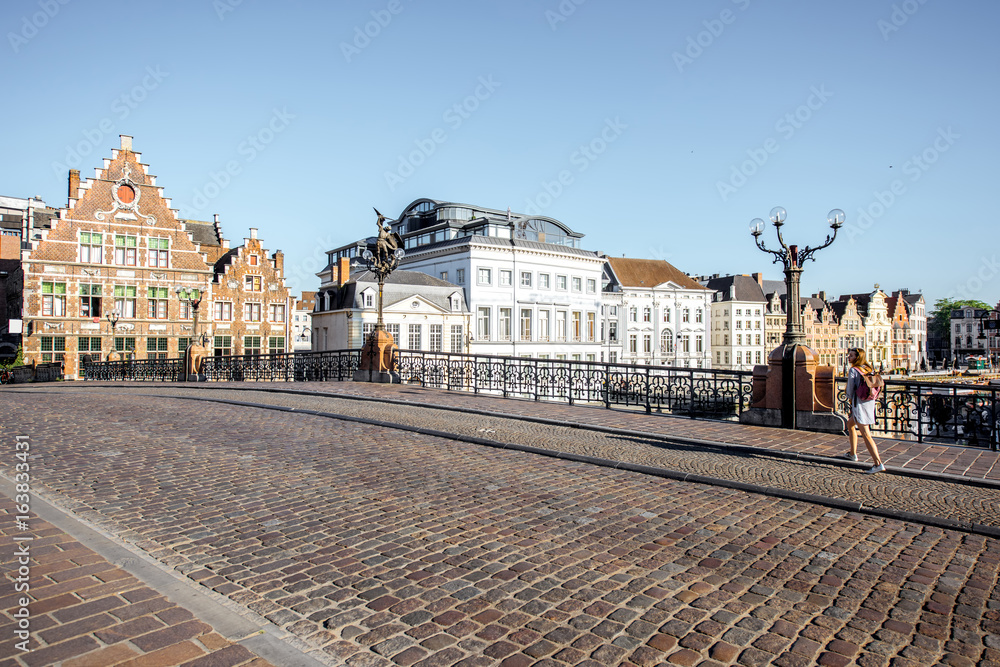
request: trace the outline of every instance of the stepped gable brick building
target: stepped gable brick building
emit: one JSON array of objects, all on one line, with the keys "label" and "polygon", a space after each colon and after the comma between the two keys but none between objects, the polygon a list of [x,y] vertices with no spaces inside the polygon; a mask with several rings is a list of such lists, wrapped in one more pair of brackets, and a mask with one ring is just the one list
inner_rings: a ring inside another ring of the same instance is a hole
[{"label": "stepped gable brick building", "polygon": [[250,228],[250,237],[244,240],[244,244],[225,253],[214,264],[214,283],[212,287],[211,312],[212,334],[209,342],[216,356],[227,356],[233,354],[267,354],[287,351],[290,334],[291,299],[283,276],[283,253],[279,250],[268,256],[257,236],[257,229]]},{"label": "stepped gable brick building", "polygon": [[[201,333],[212,333],[212,314],[204,305],[212,302],[214,292],[223,292],[233,300],[234,311],[243,312],[246,299],[264,305],[280,301],[279,293],[288,294],[281,281],[268,274],[266,302],[259,293],[225,292],[215,273],[219,258],[229,251],[216,219],[214,223],[181,220],[132,145],[132,137],[121,136],[121,147],[95,171],[95,177],[81,180],[78,170],[70,170],[68,204],[46,229],[35,230],[22,249],[24,342],[25,362],[62,362],[68,380],[79,376],[84,355],[105,359],[112,350],[137,359],[175,357],[185,350],[193,335],[192,309],[178,298],[175,288],[199,289],[203,294],[199,328]],[[116,329],[111,332],[111,313],[117,313]],[[260,273],[263,286],[266,272],[262,263]]]}]

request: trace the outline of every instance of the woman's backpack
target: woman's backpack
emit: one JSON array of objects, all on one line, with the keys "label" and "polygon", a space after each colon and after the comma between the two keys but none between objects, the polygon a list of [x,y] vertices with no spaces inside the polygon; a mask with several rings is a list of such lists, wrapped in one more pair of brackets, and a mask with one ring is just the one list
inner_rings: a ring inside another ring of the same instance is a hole
[{"label": "woman's backpack", "polygon": [[884,389],[884,381],[881,375],[869,367],[862,368],[857,367],[863,381],[858,384],[856,391],[856,395],[859,401],[867,401],[876,400],[880,395]]}]

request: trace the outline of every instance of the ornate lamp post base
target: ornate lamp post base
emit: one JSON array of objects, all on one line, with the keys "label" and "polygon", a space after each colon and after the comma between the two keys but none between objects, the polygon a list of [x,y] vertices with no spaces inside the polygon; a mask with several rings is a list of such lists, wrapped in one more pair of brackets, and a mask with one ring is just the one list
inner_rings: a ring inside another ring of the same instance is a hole
[{"label": "ornate lamp post base", "polygon": [[[767,365],[754,366],[753,376],[751,408],[741,414],[741,423],[837,433],[843,433],[846,427],[846,419],[835,412],[835,367],[819,365],[819,355],[808,346],[797,344],[782,344],[769,354]],[[790,399],[792,410],[783,409]]]},{"label": "ornate lamp post base", "polygon": [[846,427],[846,419],[836,413],[834,366],[819,366],[819,355],[804,344],[806,339],[800,312],[800,279],[804,262],[812,258],[816,252],[831,245],[845,219],[843,211],[834,208],[827,217],[833,232],[821,246],[801,248],[784,243],[781,229],[787,214],[783,207],[775,207],[770,214],[770,219],[776,229],[781,251],[769,250],[760,239],[764,229],[764,221],[758,218],[751,221],[751,233],[759,249],[775,256],[774,263],[783,263],[786,282],[786,327],[783,343],[768,355],[768,365],[755,365],[753,373],[751,408],[743,412],[740,419],[742,423],[789,428],[843,433]]},{"label": "ornate lamp post base", "polygon": [[397,347],[392,336],[381,327],[376,327],[362,349],[359,367],[352,379],[357,382],[394,383],[401,383],[401,378],[395,370],[394,358]]}]

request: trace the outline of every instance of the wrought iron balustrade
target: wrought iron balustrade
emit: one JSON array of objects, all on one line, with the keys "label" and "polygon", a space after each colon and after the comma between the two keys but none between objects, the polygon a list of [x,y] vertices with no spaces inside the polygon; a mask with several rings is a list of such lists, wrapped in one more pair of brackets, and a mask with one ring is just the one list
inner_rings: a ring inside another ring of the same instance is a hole
[{"label": "wrought iron balustrade", "polygon": [[134,381],[178,381],[183,379],[183,359],[166,359],[127,360],[83,363],[84,379],[99,381],[113,381],[117,380]]},{"label": "wrought iron balustrade", "polygon": [[[994,450],[1000,449],[1000,410],[998,404],[1000,385],[978,385],[954,383],[940,383],[889,379],[881,395],[876,400],[876,423],[871,429],[874,434],[882,434],[922,442],[950,442],[977,447],[987,447]],[[837,378],[837,402],[840,413],[849,414],[849,402],[846,392],[846,379]]]},{"label": "wrought iron balustrade", "polygon": [[419,382],[425,386],[544,400],[575,402],[602,403],[606,406],[639,406],[650,412],[661,412],[716,419],[735,419],[749,406],[752,376],[751,372],[543,359],[402,350],[398,352],[399,372],[403,382]]}]

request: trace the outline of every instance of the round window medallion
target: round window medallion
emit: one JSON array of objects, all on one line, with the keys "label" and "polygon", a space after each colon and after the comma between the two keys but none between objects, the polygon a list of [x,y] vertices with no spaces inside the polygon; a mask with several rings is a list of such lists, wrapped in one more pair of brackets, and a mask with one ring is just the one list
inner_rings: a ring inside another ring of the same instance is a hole
[{"label": "round window medallion", "polygon": [[420,305],[418,301],[412,301],[411,303],[411,307],[412,309],[416,309],[419,308]]},{"label": "round window medallion", "polygon": [[132,203],[135,199],[135,192],[133,188],[127,184],[123,184],[118,187],[117,192],[118,199],[123,203],[128,204]]}]

